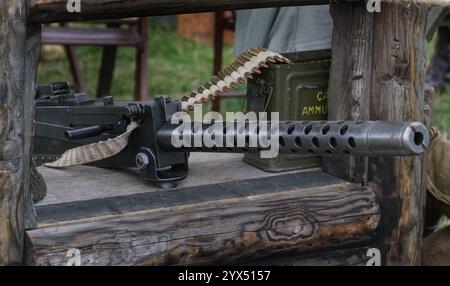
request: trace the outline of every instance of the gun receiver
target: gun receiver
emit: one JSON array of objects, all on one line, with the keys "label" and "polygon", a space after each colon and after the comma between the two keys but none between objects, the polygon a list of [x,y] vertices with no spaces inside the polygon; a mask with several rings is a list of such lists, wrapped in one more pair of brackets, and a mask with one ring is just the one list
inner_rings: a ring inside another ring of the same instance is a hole
[{"label": "gun receiver", "polygon": [[64,135],[67,139],[71,141],[76,140],[84,139],[98,136],[107,131],[113,130],[112,126],[110,126],[92,125],[94,126],[90,126],[78,129],[68,130],[64,133]]},{"label": "gun receiver", "polygon": [[[429,132],[423,124],[416,122],[387,122],[379,121],[357,122],[344,121],[340,122],[322,121],[276,122],[268,122],[266,128],[255,128],[248,122],[239,127],[237,122],[228,122],[224,128],[214,130],[215,143],[209,146],[202,141],[215,124],[191,123],[172,124],[172,116],[183,109],[180,101],[173,101],[167,96],[156,97],[154,101],[138,102],[114,102],[109,96],[101,103],[88,100],[84,94],[71,94],[69,90],[48,96],[48,85],[43,88],[39,87],[36,102],[37,109],[35,121],[36,130],[34,152],[34,157],[38,165],[56,160],[66,151],[75,147],[112,139],[126,132],[131,122],[139,122],[139,127],[132,132],[125,148],[112,157],[91,163],[98,167],[138,168],[143,179],[166,188],[174,187],[178,181],[185,179],[188,173],[188,152],[260,152],[269,149],[258,140],[252,146],[250,138],[264,133],[270,136],[274,126],[278,126],[277,141],[280,153],[289,153],[327,155],[401,156],[417,155],[424,152],[429,142]],[[189,143],[180,147],[175,147],[172,138],[178,138]],[[240,136],[244,138],[243,147],[235,147]],[[196,139],[201,141],[201,146],[194,145]],[[51,86],[62,87],[65,83],[58,83]],[[89,152],[103,152],[100,150],[92,150]]]}]

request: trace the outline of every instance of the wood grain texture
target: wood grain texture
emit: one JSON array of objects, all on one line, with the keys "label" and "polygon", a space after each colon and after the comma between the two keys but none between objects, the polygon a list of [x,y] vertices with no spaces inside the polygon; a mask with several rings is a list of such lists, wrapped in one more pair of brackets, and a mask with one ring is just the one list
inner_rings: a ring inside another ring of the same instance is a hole
[{"label": "wood grain texture", "polygon": [[432,120],[434,101],[435,91],[433,87],[431,85],[427,84],[424,89],[424,103],[423,107],[424,113],[424,124],[429,128],[431,128],[433,124],[433,120]]},{"label": "wood grain texture", "polygon": [[25,75],[23,117],[24,117],[24,155],[23,159],[25,160],[23,174],[24,185],[26,188],[24,194],[25,208],[24,225],[25,229],[35,228],[37,224],[37,219],[34,211],[33,200],[31,190],[31,172],[32,164],[31,159],[33,146],[34,122],[33,122],[35,110],[35,94],[37,71],[39,61],[41,45],[41,26],[39,25],[28,24],[26,28],[26,48],[24,57],[25,63]]},{"label": "wood grain texture", "polygon": [[[158,192],[166,195],[173,192],[165,192],[149,183],[142,180],[137,169],[107,169],[85,166],[75,166],[64,169],[54,169],[42,167],[37,168],[47,182],[48,191],[47,196],[36,206],[84,201],[99,199],[104,199],[141,193]],[[221,153],[191,153],[189,159],[189,176],[178,184],[177,189],[194,188],[202,186],[254,179],[261,179],[274,176],[275,174],[262,171],[243,162],[243,154]],[[316,178],[322,182],[326,181],[330,184],[342,183],[343,180],[312,170],[282,172],[283,175],[294,173],[314,173],[310,175],[298,175],[302,180],[302,187],[311,186]],[[232,192],[228,190],[218,191],[214,191],[222,194]],[[205,176],[205,170],[208,170],[208,176]],[[207,198],[209,193],[203,195]]]},{"label": "wood grain texture", "polygon": [[[329,120],[347,120],[356,121],[369,119],[369,101],[371,74],[372,43],[373,13],[368,13],[364,2],[335,5],[331,5],[330,10],[334,23],[332,46],[332,63],[330,72],[329,91]],[[325,172],[352,182],[362,182],[364,175],[364,157],[346,156],[325,156],[322,160],[322,167]]]},{"label": "wood grain texture", "polygon": [[28,21],[43,23],[69,21],[101,19],[120,18],[150,16],[204,12],[211,12],[225,10],[230,10],[271,7],[292,6],[322,4],[329,4],[330,0],[248,0],[244,1],[240,0],[81,0],[81,13],[68,13],[66,7],[68,0],[28,0]]},{"label": "wood grain texture", "polygon": [[[117,195],[120,189],[127,190],[127,183],[118,183],[123,174],[116,172],[119,178],[103,180],[99,178],[92,186],[80,186],[79,182],[83,177],[73,181],[69,178],[63,186],[64,190],[60,195],[71,193],[71,198],[85,198],[84,200],[62,201],[48,205],[48,201],[36,206],[36,210],[39,220],[39,224],[52,224],[69,221],[135,212],[200,203],[230,199],[236,199],[265,194],[272,194],[304,189],[321,188],[330,185],[348,184],[346,182],[317,170],[278,175],[271,174],[271,176],[254,179],[244,179],[237,181],[230,181],[222,183],[190,186],[168,191],[160,188],[152,187],[144,183],[140,176],[133,177],[134,180],[140,182],[140,193],[132,193],[125,195]],[[89,200],[85,194],[102,182],[112,195],[116,195],[111,197],[103,196]],[[56,178],[48,177],[49,193],[61,190],[56,189],[52,182]],[[221,174],[215,174],[212,169],[207,169],[211,172],[207,175],[220,179]],[[95,174],[98,169],[85,167]],[[195,179],[193,174],[188,180]]]},{"label": "wood grain texture", "polygon": [[24,216],[32,226],[33,218],[31,196],[29,192],[31,159],[30,155],[32,119],[32,103],[34,95],[31,91],[36,74],[37,67],[39,27],[27,26],[25,19],[25,1],[19,0],[8,0],[0,2],[0,30],[2,34],[0,44],[0,265],[18,265],[22,263],[25,221]]},{"label": "wood grain texture", "polygon": [[[426,22],[426,6],[416,5],[382,3],[381,12],[370,15],[356,4],[347,4],[351,9],[344,11],[341,5],[332,6],[331,10],[335,20],[333,51],[338,54],[333,56],[332,76],[330,83],[330,119],[358,119],[429,122],[425,121],[424,82],[426,44],[425,40]],[[423,156],[418,157],[392,158],[385,157],[367,158],[364,164],[350,158],[341,162],[337,161],[325,162],[324,169],[334,175],[351,180],[356,179],[368,184],[377,192],[381,207],[382,219],[379,246],[382,250],[383,264],[392,265],[420,265],[420,252],[423,221],[425,161]]]},{"label": "wood grain texture", "polygon": [[[374,23],[373,67],[371,89],[370,119],[377,120],[416,121],[425,122],[424,105],[424,78],[426,59],[426,48],[425,31],[427,11],[427,7],[419,4],[414,5],[383,3],[381,9],[381,13],[376,13]],[[398,158],[379,157],[370,159],[369,178],[369,185],[378,193],[382,210],[381,247],[384,254],[384,263],[390,265],[418,265],[421,261],[421,251],[425,195],[425,171],[424,156]]]},{"label": "wood grain texture", "polygon": [[62,265],[67,262],[66,254],[69,248],[80,249],[82,265],[192,265],[223,264],[235,262],[243,263],[249,260],[270,255],[296,254],[333,248],[339,248],[370,242],[376,234],[380,215],[374,194],[370,189],[347,183],[326,187],[270,193],[169,207],[160,208],[120,215],[48,225],[28,232],[34,248],[36,265]]},{"label": "wood grain texture", "polygon": [[372,257],[367,255],[370,247],[354,247],[356,248],[351,248],[320,252],[305,255],[281,257],[276,258],[262,259],[262,260],[246,264],[244,265],[255,266],[366,266],[371,258]]}]

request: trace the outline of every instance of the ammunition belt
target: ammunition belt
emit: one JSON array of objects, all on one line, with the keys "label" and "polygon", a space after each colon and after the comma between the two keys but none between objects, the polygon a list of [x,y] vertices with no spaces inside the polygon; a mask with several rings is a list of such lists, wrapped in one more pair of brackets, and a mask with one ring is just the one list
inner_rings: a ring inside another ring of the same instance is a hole
[{"label": "ammunition belt", "polygon": [[278,63],[285,64],[292,63],[290,60],[280,54],[269,51],[263,48],[253,48],[255,49],[250,49],[243,53],[230,65],[218,73],[218,76],[213,76],[208,83],[195,90],[188,96],[183,97],[182,102],[182,111],[190,111],[194,109],[195,104],[208,103],[209,99],[213,101],[217,96],[223,95],[229,92],[231,88],[235,88],[240,84],[246,84],[248,79],[253,78],[252,74],[261,74],[260,68],[264,67],[268,67],[267,63]]}]

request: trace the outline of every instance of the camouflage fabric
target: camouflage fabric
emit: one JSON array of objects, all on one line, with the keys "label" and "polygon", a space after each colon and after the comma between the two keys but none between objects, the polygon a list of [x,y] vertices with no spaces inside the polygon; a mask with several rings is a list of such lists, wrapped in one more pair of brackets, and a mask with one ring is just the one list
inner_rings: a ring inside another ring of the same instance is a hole
[{"label": "camouflage fabric", "polygon": [[42,176],[38,171],[35,164],[34,160],[32,161],[31,176],[31,182],[30,186],[33,200],[33,203],[36,203],[40,201],[45,197],[47,193],[47,189],[46,184],[43,177]]},{"label": "camouflage fabric", "polygon": [[[427,190],[427,218],[432,228],[442,215],[450,216],[450,141],[446,140],[443,135],[438,132],[436,128],[431,128],[431,140],[428,152]],[[424,238],[423,245],[423,265],[428,266],[450,266],[450,226],[432,233]]]},{"label": "camouflage fabric", "polygon": [[442,210],[445,213],[449,213],[448,209],[450,209],[450,141],[446,140],[443,135],[438,132],[435,128],[431,128],[431,140],[428,152],[428,161],[427,184],[427,189],[432,195],[435,198],[442,203],[446,209]]},{"label": "camouflage fabric", "polygon": [[450,225],[426,237],[423,242],[423,266],[450,266]]}]

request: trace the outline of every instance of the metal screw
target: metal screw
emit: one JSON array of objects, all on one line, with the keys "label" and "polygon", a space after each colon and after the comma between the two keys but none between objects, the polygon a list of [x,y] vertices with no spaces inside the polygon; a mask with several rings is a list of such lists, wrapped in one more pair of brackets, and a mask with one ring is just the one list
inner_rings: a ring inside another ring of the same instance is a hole
[{"label": "metal screw", "polygon": [[149,162],[149,160],[148,156],[144,153],[141,152],[136,155],[136,159],[135,159],[137,167],[141,169],[142,169],[148,166]]}]

